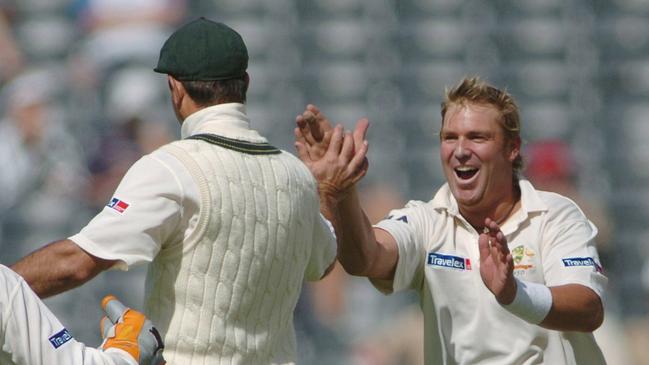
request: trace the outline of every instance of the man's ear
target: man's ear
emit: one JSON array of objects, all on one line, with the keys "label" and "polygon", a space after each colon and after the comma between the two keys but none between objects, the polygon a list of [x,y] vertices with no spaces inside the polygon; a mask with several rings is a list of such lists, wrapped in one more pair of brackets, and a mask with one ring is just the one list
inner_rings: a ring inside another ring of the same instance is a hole
[{"label": "man's ear", "polygon": [[520,154],[521,150],[520,152],[522,142],[520,136],[519,136],[510,141],[510,145],[509,160],[513,162]]},{"label": "man's ear", "polygon": [[171,94],[173,105],[180,106],[184,97],[186,92],[181,82],[172,77],[173,76],[167,75],[169,89]]}]

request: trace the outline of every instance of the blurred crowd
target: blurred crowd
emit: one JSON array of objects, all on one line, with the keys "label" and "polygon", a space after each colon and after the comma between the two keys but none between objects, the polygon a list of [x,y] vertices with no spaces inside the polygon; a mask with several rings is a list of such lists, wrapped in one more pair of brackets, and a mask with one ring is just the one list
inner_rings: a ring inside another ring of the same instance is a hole
[{"label": "blurred crowd", "polygon": [[[292,151],[292,120],[308,101],[325,106],[325,113],[350,124],[362,116],[370,116],[370,159],[380,159],[386,171],[371,171],[362,186],[363,202],[373,223],[384,217],[390,209],[404,206],[406,197],[427,200],[444,178],[436,167],[438,108],[442,87],[457,82],[458,69],[449,64],[456,58],[464,59],[463,72],[488,74],[500,61],[483,47],[468,43],[466,56],[455,48],[465,43],[443,32],[449,23],[424,1],[411,0],[403,2],[430,11],[431,17],[406,31],[398,30],[402,7],[394,1],[365,1],[231,0],[0,0],[0,207],[0,263],[9,264],[47,242],[76,233],[107,203],[122,176],[137,158],[178,137],[180,129],[166,98],[166,78],[152,72],[161,44],[178,25],[200,15],[228,23],[243,34],[251,51],[251,77],[255,92],[248,98],[253,122],[283,149]],[[558,192],[574,199],[600,229],[598,248],[610,281],[611,295],[607,300],[607,320],[597,335],[611,364],[649,364],[649,318],[648,314],[649,264],[642,268],[648,253],[643,242],[634,242],[634,250],[624,256],[615,242],[625,219],[616,214],[620,206],[610,207],[610,186],[599,177],[583,174],[598,171],[598,163],[591,162],[603,149],[596,139],[576,136],[549,102],[530,104],[528,117],[547,119],[547,129],[557,133],[537,133],[545,128],[537,123],[524,151],[528,166],[525,174],[538,188]],[[365,280],[349,276],[338,266],[324,281],[307,286],[296,310],[299,355],[303,364],[400,365],[423,364],[421,312],[415,295],[384,297]],[[99,343],[98,326],[88,319],[100,318],[95,308],[103,295],[111,292],[133,306],[142,306],[144,268],[125,273],[110,272],[76,290],[46,301],[77,338],[90,344]],[[436,59],[429,70],[424,63],[408,63],[415,50],[400,48],[404,61],[391,47],[401,42],[394,34],[416,42],[430,42],[430,49],[418,50],[426,57],[435,52],[447,52],[455,58]],[[456,1],[435,1],[442,13],[472,21],[481,10],[488,18],[479,25],[490,26],[488,2],[476,1],[477,9],[453,5]],[[356,24],[356,15],[366,24],[380,18],[381,31],[372,33]],[[639,279],[625,277],[628,255],[634,256]],[[526,74],[531,88],[544,86],[534,72]],[[274,27],[271,41],[265,42],[262,34],[266,26]],[[572,129],[597,127],[597,123],[575,122]],[[630,288],[637,290],[638,297],[626,302]],[[414,96],[417,90],[435,88],[435,92]],[[572,108],[591,101],[577,97]],[[525,135],[527,105],[522,104]],[[303,29],[310,36],[296,37]],[[439,31],[450,37],[436,38]],[[404,130],[398,123],[411,123]],[[587,119],[594,115],[576,113]]]},{"label": "blurred crowd", "polygon": [[[143,1],[83,0],[79,1],[0,1],[0,165],[3,171],[0,175],[0,262],[8,264],[58,237],[66,237],[76,232],[106,204],[127,168],[142,155],[175,138],[176,122],[164,98],[165,80],[154,75],[151,69],[161,43],[187,14],[185,1]],[[80,339],[92,343],[100,342],[96,324],[89,318],[99,318],[95,308],[101,297],[108,292],[123,293],[134,305],[141,306],[145,267],[135,273],[112,273],[71,293],[46,301]]]}]

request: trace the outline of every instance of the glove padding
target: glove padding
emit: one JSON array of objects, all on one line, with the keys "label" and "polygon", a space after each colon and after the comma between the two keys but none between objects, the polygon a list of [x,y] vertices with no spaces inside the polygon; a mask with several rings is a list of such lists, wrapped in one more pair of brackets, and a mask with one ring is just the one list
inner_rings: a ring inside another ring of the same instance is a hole
[{"label": "glove padding", "polygon": [[141,313],[126,307],[114,296],[108,295],[102,301],[102,307],[106,315],[101,321],[101,327],[103,342],[100,347],[104,350],[111,348],[116,348],[124,351],[131,355],[139,365],[162,365],[166,363],[162,354],[164,347],[163,341],[157,330],[147,318]]}]

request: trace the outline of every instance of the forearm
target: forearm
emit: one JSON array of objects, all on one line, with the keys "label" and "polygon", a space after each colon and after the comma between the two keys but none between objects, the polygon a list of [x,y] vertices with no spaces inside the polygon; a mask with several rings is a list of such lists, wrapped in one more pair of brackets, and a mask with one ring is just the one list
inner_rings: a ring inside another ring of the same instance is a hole
[{"label": "forearm", "polygon": [[332,223],[336,233],[338,245],[338,259],[342,266],[349,274],[381,279],[388,279],[393,272],[392,267],[386,267],[383,252],[385,248],[376,238],[372,225],[362,209],[356,188],[352,187],[339,202],[332,198],[323,197],[322,201],[323,213]]},{"label": "forearm", "polygon": [[327,202],[330,217],[336,233],[338,245],[338,259],[343,267],[349,274],[356,275],[362,275],[368,270],[370,266],[373,247],[376,243],[372,232],[372,228],[367,218],[360,205],[356,189],[352,188],[342,200],[336,204],[332,202]]},{"label": "forearm", "polygon": [[70,240],[64,239],[49,244],[35,251],[11,266],[12,269],[24,278],[38,296],[45,298],[68,290],[76,287],[91,279],[100,272],[112,266],[115,261],[104,260],[91,256]]},{"label": "forearm", "polygon": [[603,320],[603,308],[602,303],[598,295],[588,287],[577,284],[570,284],[552,287],[548,287],[543,284],[517,280],[514,300],[510,303],[502,304],[504,308],[514,315],[528,322],[548,329],[560,331],[592,332],[600,326]]},{"label": "forearm", "polygon": [[578,284],[569,284],[550,288],[553,297],[552,308],[540,325],[545,328],[563,331],[568,331],[591,332],[597,329],[602,324],[604,317],[604,311],[601,299],[596,293],[589,288]]}]

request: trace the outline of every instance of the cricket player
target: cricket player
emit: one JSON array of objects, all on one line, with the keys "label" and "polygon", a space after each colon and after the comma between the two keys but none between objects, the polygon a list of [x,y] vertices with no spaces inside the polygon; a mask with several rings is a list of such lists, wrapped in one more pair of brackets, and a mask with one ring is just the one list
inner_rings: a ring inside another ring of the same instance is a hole
[{"label": "cricket player", "polygon": [[448,91],[442,106],[442,122],[440,134],[440,158],[447,181],[429,202],[411,201],[404,208],[391,211],[388,217],[372,228],[361,207],[355,187],[356,170],[368,168],[363,159],[368,149],[364,136],[369,123],[360,120],[354,134],[343,134],[340,126],[334,127],[312,106],[298,120],[296,131],[298,153],[318,179],[323,208],[335,227],[339,245],[338,258],[349,274],[368,277],[379,290],[386,294],[409,289],[419,292],[424,316],[425,364],[548,364],[557,365],[580,364],[599,365],[606,363],[592,333],[604,321],[602,298],[606,282],[594,243],[597,230],[574,202],[558,194],[537,190],[519,174],[522,167],[520,130],[521,125],[517,106],[510,95],[475,78],[468,78]]},{"label": "cricket player", "polygon": [[36,295],[20,276],[5,266],[0,264],[0,364],[8,365],[164,365],[162,354],[163,345],[157,331],[145,317],[140,313],[125,307],[113,296],[107,296],[101,304],[107,315],[102,321],[103,344],[98,349],[87,347],[82,343],[75,340],[70,333]]},{"label": "cricket player", "polygon": [[112,267],[124,269],[136,264],[150,262],[147,275],[145,314],[156,324],[165,341],[165,358],[172,365],[215,364],[293,364],[296,358],[296,341],[293,323],[293,313],[304,281],[321,279],[332,266],[336,256],[336,242],[331,228],[320,212],[316,182],[307,167],[294,156],[274,147],[252,127],[244,105],[250,78],[247,72],[248,54],[244,41],[238,33],[226,25],[201,18],[186,24],[171,35],[162,47],[156,71],[166,75],[173,108],[181,124],[182,140],[173,142],[140,159],[127,172],[109,203],[82,231],[68,239],[57,241],[31,254],[13,266],[40,296],[52,295],[84,283],[102,271]]}]

